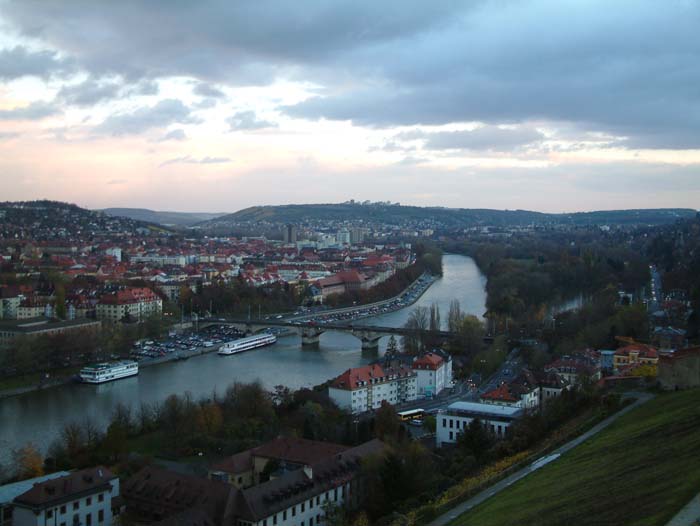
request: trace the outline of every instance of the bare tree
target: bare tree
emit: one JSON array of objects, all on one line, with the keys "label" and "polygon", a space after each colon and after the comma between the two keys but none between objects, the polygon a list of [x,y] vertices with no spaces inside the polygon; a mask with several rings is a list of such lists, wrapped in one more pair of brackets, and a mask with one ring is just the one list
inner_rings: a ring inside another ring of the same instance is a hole
[{"label": "bare tree", "polygon": [[458,300],[455,299],[451,301],[448,314],[448,330],[453,333],[459,331],[463,317],[464,316],[461,310],[460,304]]}]

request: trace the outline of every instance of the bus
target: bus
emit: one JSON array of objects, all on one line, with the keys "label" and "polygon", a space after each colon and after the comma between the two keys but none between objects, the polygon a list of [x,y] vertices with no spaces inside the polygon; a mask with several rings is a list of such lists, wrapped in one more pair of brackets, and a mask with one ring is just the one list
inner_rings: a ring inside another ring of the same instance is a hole
[{"label": "bus", "polygon": [[408,410],[397,413],[399,418],[404,422],[417,421],[422,421],[425,413],[424,409],[417,408],[419,409]]}]

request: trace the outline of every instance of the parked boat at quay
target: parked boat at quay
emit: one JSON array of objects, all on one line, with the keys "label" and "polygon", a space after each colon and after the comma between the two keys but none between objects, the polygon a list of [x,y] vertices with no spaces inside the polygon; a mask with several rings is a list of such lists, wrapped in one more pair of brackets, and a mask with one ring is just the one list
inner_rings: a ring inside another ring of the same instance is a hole
[{"label": "parked boat at quay", "polygon": [[221,346],[218,351],[218,355],[229,355],[238,353],[260,347],[274,344],[277,340],[276,336],[271,334],[262,334],[243,338],[227,343]]},{"label": "parked boat at quay", "polygon": [[85,383],[98,384],[136,375],[138,374],[138,363],[134,361],[127,360],[115,362],[94,364],[83,368],[80,372],[80,380]]}]

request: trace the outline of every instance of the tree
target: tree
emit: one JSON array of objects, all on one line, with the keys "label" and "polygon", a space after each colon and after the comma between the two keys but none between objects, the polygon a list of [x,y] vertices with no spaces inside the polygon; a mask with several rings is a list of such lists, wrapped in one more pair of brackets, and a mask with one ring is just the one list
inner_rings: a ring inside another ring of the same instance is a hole
[{"label": "tree", "polygon": [[463,316],[460,305],[459,300],[453,299],[450,304],[448,314],[448,330],[454,333],[459,331],[462,322]]},{"label": "tree", "polygon": [[43,467],[44,463],[43,457],[39,451],[32,443],[28,443],[27,445],[13,452],[13,458],[16,471],[16,476],[21,480],[37,477],[43,475],[44,471]]},{"label": "tree", "polygon": [[406,351],[410,353],[417,353],[423,350],[426,338],[425,331],[429,328],[430,320],[430,312],[428,308],[424,307],[418,307],[412,310],[404,327],[413,331],[413,334],[403,336],[403,346]]},{"label": "tree", "polygon": [[399,429],[401,425],[397,414],[393,406],[385,401],[383,401],[381,406],[376,412],[374,421],[375,427],[375,433],[378,438],[382,440],[397,440]]},{"label": "tree", "polygon": [[396,339],[393,334],[391,335],[387,345],[386,354],[390,355],[394,355],[398,353],[399,349],[398,350],[398,345]]},{"label": "tree", "polygon": [[483,342],[485,334],[485,328],[483,323],[475,315],[469,315],[462,318],[458,326],[458,339],[459,351],[464,354],[473,355],[477,353],[483,349]]},{"label": "tree", "polygon": [[430,318],[429,327],[431,331],[439,331],[441,328],[441,324],[439,307],[437,303],[433,302],[430,307]]},{"label": "tree", "polygon": [[480,462],[486,458],[486,455],[495,442],[495,438],[486,428],[479,419],[473,419],[463,431],[457,435],[457,441],[458,447],[464,452],[473,456]]}]

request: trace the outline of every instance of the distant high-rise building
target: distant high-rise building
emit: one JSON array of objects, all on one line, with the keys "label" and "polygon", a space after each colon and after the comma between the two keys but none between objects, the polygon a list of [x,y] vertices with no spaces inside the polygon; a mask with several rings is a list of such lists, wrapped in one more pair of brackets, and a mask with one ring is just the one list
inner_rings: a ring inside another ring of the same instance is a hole
[{"label": "distant high-rise building", "polygon": [[350,234],[351,233],[346,230],[342,230],[337,232],[336,237],[336,242],[339,244],[350,244]]},{"label": "distant high-rise building", "polygon": [[353,244],[358,244],[363,242],[364,236],[364,230],[360,228],[352,228],[350,231],[350,243]]},{"label": "distant high-rise building", "polygon": [[285,244],[297,243],[297,226],[292,224],[286,224],[283,228],[283,240]]}]

